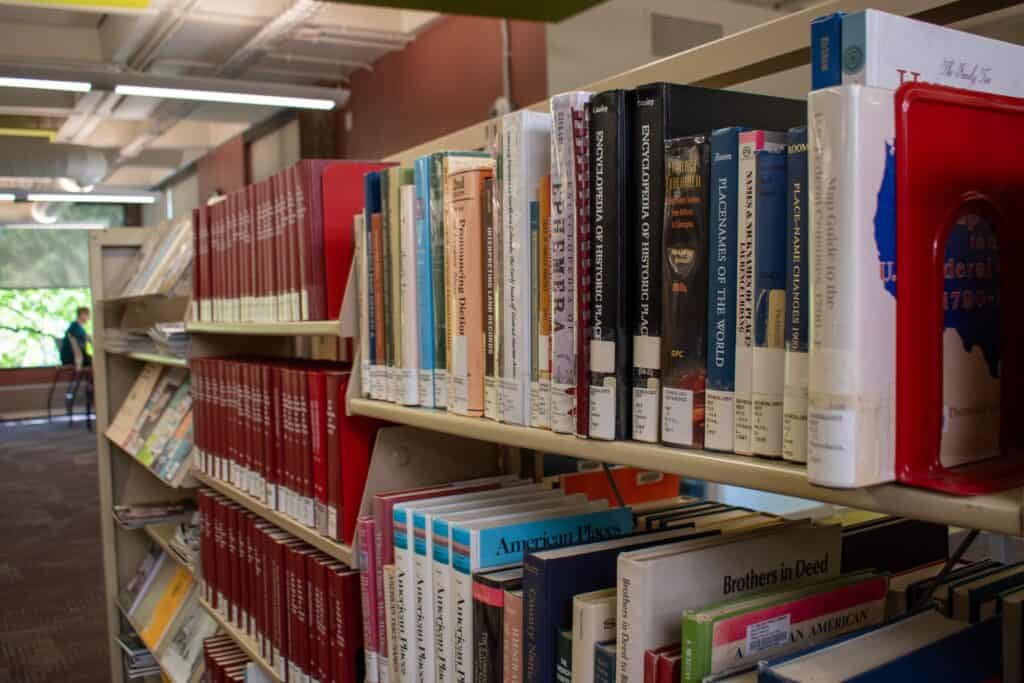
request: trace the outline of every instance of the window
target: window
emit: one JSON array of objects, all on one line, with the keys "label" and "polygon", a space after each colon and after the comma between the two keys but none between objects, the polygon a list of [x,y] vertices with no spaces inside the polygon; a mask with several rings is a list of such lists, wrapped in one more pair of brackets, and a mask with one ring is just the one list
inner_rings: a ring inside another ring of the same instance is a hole
[{"label": "window", "polygon": [[[0,289],[0,369],[59,365],[59,355],[55,340],[62,339],[69,323],[74,319],[78,306],[90,306],[91,296],[89,288],[38,288],[34,289]],[[91,320],[86,326],[87,332],[92,335]]]}]

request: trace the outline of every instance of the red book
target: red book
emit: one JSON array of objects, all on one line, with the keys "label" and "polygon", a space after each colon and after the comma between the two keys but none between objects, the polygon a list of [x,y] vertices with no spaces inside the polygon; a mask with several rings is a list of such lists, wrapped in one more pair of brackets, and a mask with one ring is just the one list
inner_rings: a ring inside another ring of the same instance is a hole
[{"label": "red book", "polygon": [[668,653],[675,652],[679,652],[681,648],[679,643],[674,643],[657,648],[645,651],[643,665],[644,677],[643,679],[644,683],[657,683],[658,664],[662,656]]},{"label": "red book", "polygon": [[361,540],[359,545],[360,587],[360,600],[367,680],[379,681],[378,658],[380,640],[376,612],[378,602],[375,578],[377,571],[377,560],[374,541],[374,520],[371,515],[358,518],[357,531]]},{"label": "red book", "polygon": [[253,515],[246,510],[240,510],[238,514],[239,529],[238,533],[239,585],[239,627],[248,634],[250,628],[251,610],[250,602],[251,594],[251,575],[250,534],[252,529]]},{"label": "red book", "polygon": [[283,496],[282,491],[284,484],[284,475],[283,471],[285,458],[286,443],[283,392],[284,390],[284,368],[275,364],[271,369],[272,384],[270,389],[271,408],[273,424],[273,446],[269,471],[269,475],[271,490],[272,507],[279,512],[284,512]]},{"label": "red book", "polygon": [[334,563],[329,556],[319,553],[307,556],[307,572],[310,612],[310,675],[322,683],[329,682],[330,658],[327,605],[327,570]]},{"label": "red book", "polygon": [[327,436],[327,407],[328,402],[325,371],[321,369],[310,369],[303,373],[308,386],[308,406],[311,453],[311,474],[314,505],[314,527],[321,535],[328,535],[327,522],[328,487]]},{"label": "red book", "polygon": [[363,679],[363,661],[362,618],[359,606],[359,572],[346,568],[336,568],[328,575],[330,619],[330,630],[333,654],[330,680],[339,683],[357,683]]},{"label": "red book", "polygon": [[232,503],[228,508],[227,523],[228,561],[230,577],[229,582],[229,591],[230,621],[237,626],[241,626],[241,547],[240,538],[241,516],[242,512],[239,506]]},{"label": "red book", "polygon": [[202,320],[202,301],[203,295],[201,286],[202,280],[202,276],[201,271],[202,267],[203,257],[200,253],[201,239],[200,208],[197,207],[192,209],[192,221],[191,226],[192,230],[193,250],[192,283],[193,315],[198,320]]},{"label": "red book", "polygon": [[212,576],[215,593],[214,607],[226,618],[229,613],[226,590],[227,586],[228,567],[227,542],[227,520],[228,510],[222,501],[215,499],[213,513],[215,557]]},{"label": "red book", "polygon": [[288,598],[288,646],[289,680],[301,680],[294,677],[309,673],[310,619],[309,621],[308,597],[305,557],[316,551],[308,546],[288,547],[287,574]]},{"label": "red book", "polygon": [[203,579],[202,588],[202,596],[211,606],[216,607],[216,595],[214,587],[215,575],[215,555],[213,539],[214,522],[213,511],[213,502],[210,491],[206,489],[200,489],[197,496],[200,519],[200,561]]},{"label": "red book", "polygon": [[284,512],[290,516],[294,516],[295,483],[294,472],[295,431],[294,404],[294,381],[292,368],[281,367],[281,386],[280,391],[283,443],[284,447],[282,455],[281,468],[281,481]]},{"label": "red book", "polygon": [[325,535],[335,540],[341,540],[342,480],[341,443],[339,428],[339,415],[345,411],[344,390],[347,371],[337,370],[329,370],[325,371],[326,417],[327,521]]},{"label": "red book", "polygon": [[559,486],[567,496],[579,493],[585,494],[588,500],[607,500],[613,506],[618,505],[618,500],[608,480],[610,475],[615,484],[623,505],[629,505],[674,497],[678,495],[680,484],[680,476],[644,470],[632,467],[613,467],[606,472],[603,468],[589,471],[564,474],[559,477]]},{"label": "red book", "polygon": [[286,542],[284,538],[274,537],[268,547],[268,567],[271,592],[272,626],[272,634],[271,639],[273,651],[271,659],[275,670],[279,678],[284,679],[286,670],[287,650],[287,599]]},{"label": "red book", "polygon": [[338,535],[345,543],[352,544],[373,450],[379,429],[387,424],[382,421],[357,415],[347,415],[344,409],[344,397],[351,374],[343,377],[339,390],[341,401],[337,417],[340,440],[341,464],[341,512],[339,523]]},{"label": "red book", "polygon": [[680,647],[675,650],[659,657],[657,674],[656,683],[675,683],[681,680],[682,655]]},{"label": "red book", "polygon": [[230,321],[235,319],[236,304],[238,293],[237,262],[237,217],[233,197],[229,195],[219,203],[223,207],[226,262],[228,307],[227,316]]},{"label": "red book", "polygon": [[288,223],[288,254],[291,277],[291,285],[294,296],[293,307],[295,319],[302,320],[311,320],[309,313],[309,294],[304,285],[305,279],[302,256],[304,247],[300,213],[303,209],[305,200],[302,194],[302,188],[296,183],[295,165],[281,172],[283,186],[283,190],[286,194],[286,212]]}]

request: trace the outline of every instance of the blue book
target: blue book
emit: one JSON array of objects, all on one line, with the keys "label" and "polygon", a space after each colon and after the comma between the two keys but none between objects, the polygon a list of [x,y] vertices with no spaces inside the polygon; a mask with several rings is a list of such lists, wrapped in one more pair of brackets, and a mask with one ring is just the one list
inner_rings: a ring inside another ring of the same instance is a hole
[{"label": "blue book", "polygon": [[705,448],[733,452],[733,431],[735,375],[736,321],[736,244],[737,236],[739,139],[740,127],[716,129],[711,135],[710,206],[711,215],[709,235],[708,337],[705,430]]},{"label": "blue book", "polygon": [[696,531],[692,529],[680,528],[650,533],[638,534],[602,542],[531,553],[524,559],[523,600],[523,620],[531,627],[523,629],[523,679],[528,683],[554,683],[557,660],[558,633],[560,629],[572,626],[572,605],[574,595],[617,586],[617,561],[620,553],[717,533],[717,531]]},{"label": "blue book", "polygon": [[607,642],[598,643],[595,647],[594,683],[615,683],[616,679],[616,661],[617,657],[616,640],[606,641]]},{"label": "blue book", "polygon": [[782,414],[784,371],[784,332],[786,295],[786,165],[787,157],[784,146],[780,152],[765,148],[755,153],[755,184],[754,267],[753,272],[754,306],[751,449],[754,454],[769,457],[782,457]]},{"label": "blue book", "polygon": [[418,379],[418,392],[419,406],[434,408],[434,349],[435,345],[434,306],[434,297],[439,294],[434,291],[432,256],[430,198],[431,160],[430,155],[416,158],[414,163],[415,209],[417,305],[419,336],[419,355],[420,369]]},{"label": "blue book", "polygon": [[[377,303],[374,296],[375,266],[372,229],[372,214],[381,212],[381,196],[380,173],[375,170],[364,174],[364,209],[367,280],[364,287],[367,294],[368,318],[368,329],[364,332],[368,335],[369,362],[371,369],[371,386],[364,390],[372,391],[372,379],[375,374],[374,367],[380,364],[382,350],[377,350],[376,309]],[[371,398],[383,398],[372,394]]]},{"label": "blue book", "polygon": [[[500,517],[473,523],[453,524],[450,529],[451,547],[451,581],[454,612],[451,622],[454,628],[454,671],[456,680],[471,680],[473,671],[472,632],[471,614],[464,606],[472,606],[472,573],[482,569],[521,563],[526,554],[544,549],[602,541],[630,534],[633,529],[632,511],[628,508],[607,508],[604,503],[589,503],[584,505],[544,511],[509,519]],[[552,657],[549,675],[554,676],[556,663]],[[439,530],[435,519],[435,536]]]},{"label": "blue book", "polygon": [[809,216],[807,196],[808,165],[807,146],[807,126],[791,128],[787,134],[787,202],[785,345],[782,454],[784,459],[799,462],[806,462],[807,409],[808,395],[808,296],[807,285],[809,277],[808,245],[806,223]]},{"label": "blue book", "polygon": [[845,13],[839,12],[814,19],[811,24],[811,56],[812,78],[811,90],[815,90],[841,84],[841,69],[840,62],[842,51],[842,20]]}]

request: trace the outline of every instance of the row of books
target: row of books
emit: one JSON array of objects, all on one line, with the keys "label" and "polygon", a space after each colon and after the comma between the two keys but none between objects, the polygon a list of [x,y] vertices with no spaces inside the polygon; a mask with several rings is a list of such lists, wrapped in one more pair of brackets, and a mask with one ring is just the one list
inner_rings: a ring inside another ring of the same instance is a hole
[{"label": "row of books", "polygon": [[221,634],[203,640],[203,654],[207,679],[211,683],[244,683],[249,680],[248,674],[253,663],[250,657],[229,635]]},{"label": "row of books", "polygon": [[356,683],[362,679],[362,619],[360,609],[360,573],[295,538],[213,491],[200,488],[198,495],[202,522],[201,557],[204,597],[222,616],[258,644],[262,658],[271,665],[281,680],[294,681],[316,680],[325,683]]},{"label": "row of books", "polygon": [[196,246],[193,284],[194,316],[203,321],[288,321],[337,319],[352,257],[352,235],[345,223],[361,205],[358,181],[366,171],[379,168],[381,164],[317,159],[304,159],[266,179],[230,193],[218,203],[193,209],[192,222]]},{"label": "row of books", "polygon": [[192,288],[193,254],[194,247],[192,224],[189,219],[165,224],[146,231],[144,240],[134,261],[127,271],[128,278],[119,291],[119,297],[164,296],[188,296]]},{"label": "row of books", "polygon": [[193,391],[196,408],[196,446],[200,453],[198,467],[208,475],[228,483],[282,513],[332,539],[348,543],[352,540],[377,430],[381,423],[375,420],[346,414],[345,399],[350,374],[347,366],[338,363],[224,358],[200,358],[192,360]]},{"label": "row of books", "polygon": [[108,438],[170,485],[177,487],[186,482],[193,458],[193,400],[188,369],[149,363],[143,367],[106,432]]},{"label": "row of books", "polygon": [[188,683],[202,663],[201,641],[215,633],[217,624],[199,603],[197,585],[190,571],[170,558],[159,545],[153,543],[126,584],[119,590],[118,603],[123,613],[136,630],[141,641],[157,660],[164,675],[175,683]]},{"label": "row of books", "polygon": [[[860,579],[873,579],[878,621],[885,615],[885,581],[865,570],[899,571],[945,559],[948,542],[944,526],[883,517],[841,530],[839,525],[787,520],[715,502],[671,497],[622,508],[510,477],[497,477],[377,494],[373,501],[373,515],[360,518],[360,568],[365,574],[362,594],[368,681],[555,681],[561,631],[576,637],[581,631],[573,621],[573,597],[583,594],[606,610],[589,625],[615,637],[615,681],[642,681],[645,652],[680,642],[680,617],[684,609],[705,607],[726,599],[747,598],[763,590],[778,591],[857,572]],[[578,682],[592,682],[596,638],[574,649],[582,661],[561,664]]]}]

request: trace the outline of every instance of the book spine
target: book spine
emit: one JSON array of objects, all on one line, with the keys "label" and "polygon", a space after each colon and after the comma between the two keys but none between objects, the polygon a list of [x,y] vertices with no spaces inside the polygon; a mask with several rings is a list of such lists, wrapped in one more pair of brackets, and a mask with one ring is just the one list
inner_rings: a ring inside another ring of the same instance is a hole
[{"label": "book spine", "polygon": [[576,317],[576,261],[575,174],[572,105],[582,99],[581,93],[570,93],[553,97],[551,103],[552,118],[550,196],[550,243],[552,328],[551,335],[551,396],[550,401],[551,429],[558,433],[574,433],[576,373],[575,323]]},{"label": "book spine", "polygon": [[484,191],[484,260],[486,289],[485,294],[485,304],[484,383],[484,416],[493,420],[499,420],[497,381],[497,333],[498,315],[497,304],[500,294],[498,274],[496,268],[497,245],[500,240],[498,225],[495,221],[494,200],[496,178],[492,177],[485,182]]},{"label": "book spine", "polygon": [[756,455],[778,458],[782,456],[782,408],[785,354],[784,349],[786,301],[786,211],[787,197],[785,148],[774,151],[767,147],[756,154],[756,218],[754,286],[755,292],[752,402],[753,414],[751,437],[752,452]]},{"label": "book spine", "polygon": [[[466,559],[453,553],[451,576],[451,595],[452,611],[451,615],[453,650],[453,670],[455,683],[468,683],[472,681],[475,664],[475,655],[472,636],[474,627],[472,604],[472,572],[479,567],[473,567],[472,562],[462,562]],[[456,542],[453,535],[453,546]]]},{"label": "book spine", "polygon": [[[540,421],[537,402],[539,398],[539,360],[538,356],[540,303],[540,284],[539,277],[535,276],[530,282],[530,312],[531,310],[529,341],[531,362],[529,387],[530,397],[531,413],[528,418],[528,425],[535,426],[534,421]],[[531,199],[530,206],[530,248],[531,272],[537,274],[540,267],[540,227],[539,202]]]},{"label": "book spine", "polygon": [[504,261],[504,233],[505,229],[504,216],[504,159],[501,149],[504,138],[499,124],[494,133],[496,139],[493,144],[497,149],[495,174],[493,183],[491,211],[493,224],[494,255],[492,264],[495,287],[493,297],[494,317],[494,397],[493,419],[500,422],[504,419],[502,415],[501,381],[507,344],[503,341],[504,317],[505,319],[503,290],[505,280]]},{"label": "book spine", "polygon": [[403,184],[400,188],[400,219],[399,223],[400,237],[400,269],[399,290],[401,337],[398,383],[399,388],[398,403],[404,405],[418,405],[419,395],[418,383],[419,371],[419,347],[417,313],[416,227],[415,220],[415,186],[411,184]]},{"label": "book spine", "polygon": [[805,259],[807,244],[805,225],[807,209],[807,180],[808,168],[807,145],[807,127],[790,129],[787,138],[787,224],[786,282],[785,344],[782,440],[782,455],[784,459],[799,462],[806,462],[807,408],[807,346],[807,265]]},{"label": "book spine", "polygon": [[504,683],[521,683],[523,679],[522,672],[522,631],[523,627],[522,592],[506,591],[504,599],[503,630],[503,663],[502,667]]},{"label": "book spine", "polygon": [[710,146],[711,161],[709,243],[708,340],[708,365],[705,404],[705,446],[710,449],[729,452],[733,451],[736,330],[737,253],[739,128],[724,128],[712,132]]},{"label": "book spine", "polygon": [[591,264],[590,167],[589,100],[583,108],[572,110],[575,186],[576,266],[576,315],[575,320],[576,394],[576,421],[575,430],[576,436],[586,438],[589,433],[589,389],[591,290]]},{"label": "book spine", "polygon": [[450,545],[447,526],[436,519],[432,524],[430,531],[433,535],[432,566],[434,593],[432,606],[433,610],[435,643],[435,672],[438,683],[450,683],[454,680],[452,666],[452,642],[449,616],[451,607],[449,566],[450,560]]},{"label": "book spine", "polygon": [[443,154],[434,154],[430,156],[429,169],[429,200],[432,280],[436,285],[433,299],[434,347],[433,353],[434,363],[434,406],[438,408],[447,407],[447,320],[446,316],[447,282],[445,278],[445,223]]},{"label": "book spine", "polygon": [[534,364],[537,370],[537,377],[535,383],[531,388],[531,426],[546,429],[550,428],[551,362],[552,301],[551,294],[551,249],[550,202],[550,176],[546,174],[538,185],[538,201],[537,258],[534,264],[534,281],[537,287],[536,308],[537,329],[536,334],[536,353],[534,357]]},{"label": "book spine", "polygon": [[713,627],[713,623],[700,621],[684,612],[681,630],[682,658],[682,666],[681,679],[682,683],[700,683],[704,677],[710,674],[710,659],[712,644],[711,638]]},{"label": "book spine", "polygon": [[412,587],[410,586],[412,561],[410,555],[411,531],[406,521],[406,512],[404,508],[395,508],[394,513],[394,568],[395,596],[397,601],[392,605],[395,625],[394,638],[397,642],[397,658],[395,665],[401,683],[412,683],[415,674],[413,657],[410,651],[413,637],[412,619],[413,601]]},{"label": "book spine", "polygon": [[374,360],[371,369],[371,398],[378,400],[388,400],[388,388],[387,355],[388,343],[386,303],[387,282],[385,260],[385,243],[383,228],[383,218],[381,213],[375,213],[371,215],[372,253],[374,264],[373,285],[375,343]]},{"label": "book spine", "polygon": [[328,399],[326,393],[326,377],[323,371],[311,371],[306,373],[309,393],[308,407],[309,413],[309,423],[312,447],[313,518],[313,527],[322,535],[329,536],[327,507],[328,503],[328,448],[327,443]]},{"label": "book spine", "polygon": [[421,157],[416,160],[414,168],[415,180],[416,277],[417,309],[419,336],[418,404],[424,407],[434,407],[434,309],[433,298],[435,294],[432,267],[429,198],[430,157]]},{"label": "book spine", "polygon": [[839,85],[842,79],[841,63],[842,45],[842,27],[844,13],[838,12],[814,19],[811,23],[811,60],[812,80],[811,89],[814,90]]},{"label": "book spine", "polygon": [[414,531],[413,536],[413,573],[412,584],[414,591],[414,625],[417,683],[423,683],[434,680],[436,663],[434,654],[432,561],[427,552],[432,548],[428,545],[425,531],[428,527],[419,515],[413,514]]},{"label": "book spine", "polygon": [[[648,602],[648,590],[653,588],[648,582],[642,567],[636,563],[626,561],[620,557],[618,561],[616,639],[618,645],[613,680],[617,683],[643,683],[643,655],[645,650],[655,642],[648,630],[648,623],[639,612]],[[595,659],[595,669],[599,671],[602,665]]]},{"label": "book spine", "polygon": [[380,178],[377,172],[369,172],[364,175],[364,208],[363,213],[365,273],[366,325],[360,328],[362,338],[367,346],[365,360],[369,368],[369,375],[362,388],[364,397],[374,398],[372,384],[376,366],[377,343],[377,305],[375,288],[376,274],[375,249],[372,216],[376,200],[374,193]]},{"label": "book spine", "polygon": [[877,88],[845,87],[815,91],[809,99],[810,172],[809,177],[811,291],[807,444],[808,479],[813,483],[843,488],[861,487],[895,479],[895,309],[896,305],[895,222],[887,206],[895,200],[895,177],[893,92]]},{"label": "book spine", "polygon": [[631,388],[632,392],[632,439],[655,444],[659,440],[661,383],[662,249],[664,229],[666,92],[662,85],[638,89],[635,110],[635,124],[631,143],[633,147],[633,189],[634,195],[633,220],[638,229],[634,235],[637,285],[634,295],[633,346]]},{"label": "book spine", "polygon": [[708,228],[707,224],[709,149],[705,136],[666,140],[665,148],[666,194],[664,208],[663,320],[692,320],[686,326],[676,325],[666,330],[663,337],[662,379],[663,383],[662,438],[665,443],[683,446],[704,447],[704,395],[706,375]]},{"label": "book spine", "polygon": [[446,408],[449,412],[455,409],[454,362],[453,340],[455,333],[455,319],[457,306],[456,295],[456,274],[454,233],[455,227],[451,212],[451,198],[449,193],[448,182],[451,171],[449,157],[445,157],[442,166],[442,186],[444,213],[444,238],[445,252],[444,256],[445,282],[445,312],[446,316],[445,327],[446,364],[445,371],[446,386],[445,388]]},{"label": "book spine", "polygon": [[590,335],[589,437],[605,440],[626,439],[631,435],[629,376],[632,337],[627,311],[630,301],[630,240],[629,191],[624,182],[626,169],[621,166],[629,164],[631,105],[625,91],[610,91],[593,96],[591,101],[590,118],[592,237],[590,248],[592,271]]},{"label": "book spine", "polygon": [[504,592],[500,586],[493,586],[474,580],[472,589],[473,593],[473,646],[476,658],[473,679],[474,683],[500,683],[503,679],[503,633]]},{"label": "book spine", "polygon": [[753,420],[752,409],[752,387],[754,311],[754,280],[755,218],[755,157],[760,131],[740,133],[739,144],[738,183],[739,198],[736,249],[737,258],[736,275],[736,323],[734,405],[734,451],[739,454],[752,455],[751,429]]},{"label": "book spine", "polygon": [[[384,661],[380,662],[382,677],[382,681],[392,681],[399,683],[404,680],[399,674],[399,639],[397,635],[398,626],[396,611],[397,603],[399,599],[395,577],[395,565],[386,565],[382,568],[385,605],[385,620],[388,636],[387,643],[387,654],[386,667]],[[388,672],[386,676],[382,675],[386,668]]]},{"label": "book spine", "polygon": [[616,683],[616,672],[618,665],[617,660],[616,643],[611,643],[607,644],[600,644],[595,647],[594,664],[595,675],[594,679],[594,683]]},{"label": "book spine", "polygon": [[544,590],[544,564],[531,555],[524,557],[523,570],[522,605],[522,679],[528,683],[551,682],[555,674],[554,659],[546,640],[538,635],[549,632],[541,628],[540,619],[548,615],[542,615]]},{"label": "book spine", "polygon": [[378,598],[375,578],[378,570],[378,559],[375,551],[374,536],[375,521],[372,516],[359,517],[358,523],[360,580],[360,598],[363,634],[366,678],[366,683],[376,683],[380,682],[378,663],[379,634],[376,613]]},{"label": "book spine", "polygon": [[556,678],[557,683],[570,683],[572,679],[572,629],[560,629],[558,635]]},{"label": "book spine", "polygon": [[398,208],[392,205],[397,203],[397,187],[392,194],[392,186],[397,185],[397,173],[390,169],[381,172],[381,211],[384,293],[383,313],[388,332],[385,339],[385,355],[386,359],[385,382],[386,401],[396,401],[395,382],[397,345],[401,335],[401,328],[397,323],[400,316],[398,293],[399,256],[396,239],[399,235],[398,216]]},{"label": "book spine", "polygon": [[369,330],[371,318],[369,307],[370,293],[368,287],[370,280],[367,268],[367,232],[363,213],[353,214],[353,225],[355,252],[355,260],[354,264],[357,287],[358,314],[359,320],[359,356],[360,360],[358,369],[360,380],[360,396],[366,398],[370,397],[371,334]]}]

